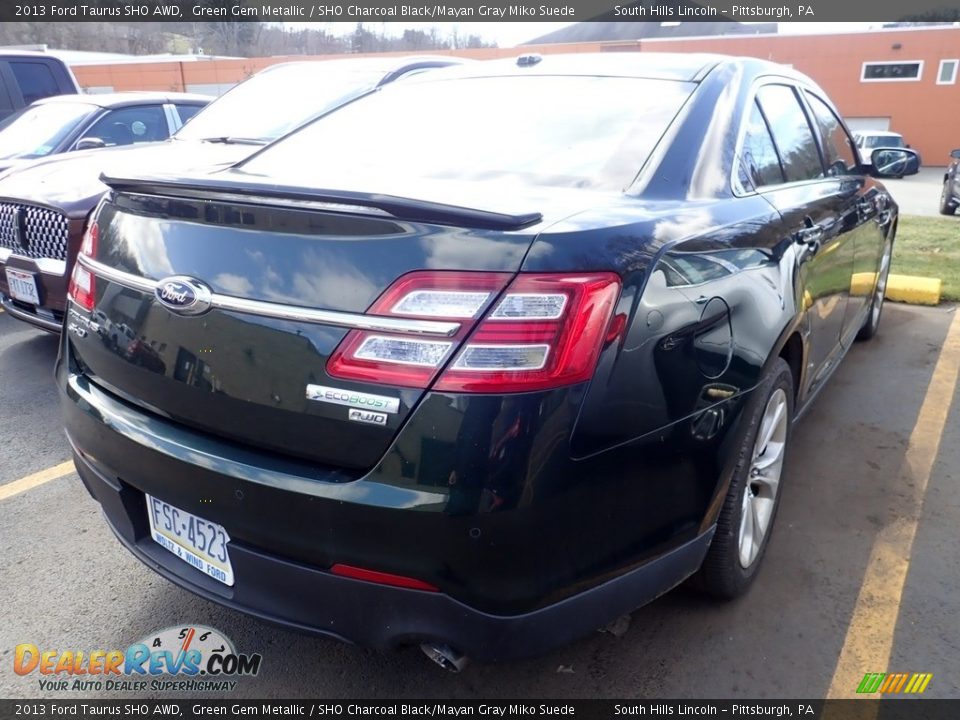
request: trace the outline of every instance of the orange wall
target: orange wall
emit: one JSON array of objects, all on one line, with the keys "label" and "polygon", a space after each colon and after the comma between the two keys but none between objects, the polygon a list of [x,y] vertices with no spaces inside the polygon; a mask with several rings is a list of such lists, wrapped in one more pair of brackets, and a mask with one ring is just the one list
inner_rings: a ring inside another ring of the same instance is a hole
[{"label": "orange wall", "polygon": [[[960,59],[960,27],[923,30],[885,31],[862,34],[799,36],[772,36],[644,41],[643,50],[716,52],[756,57],[792,65],[821,85],[845,117],[891,117],[890,130],[903,134],[907,142],[920,152],[926,165],[946,165],[950,149],[960,147],[960,79],[953,85],[936,85],[940,59]],[[909,61],[924,60],[921,80],[916,82],[860,82],[862,63],[866,61]]]},{"label": "orange wall", "polygon": [[[845,117],[890,117],[890,129],[903,134],[908,142],[923,155],[925,165],[946,165],[950,149],[960,147],[960,82],[952,85],[936,85],[940,59],[960,58],[960,28],[937,29],[881,31],[871,33],[791,36],[763,36],[699,38],[534,46],[465,50],[448,53],[479,59],[516,56],[521,53],[589,52],[614,50],[696,52],[708,52],[757,57],[791,65],[810,76],[825,89]],[[295,56],[207,61],[78,66],[72,69],[82,87],[112,86],[115,90],[146,90],[179,91],[192,84],[223,84],[239,82],[268,65],[292,60],[344,58],[343,54],[307,57]],[[863,61],[924,60],[922,79],[917,82],[859,82]],[[408,53],[384,53],[400,56]]]}]

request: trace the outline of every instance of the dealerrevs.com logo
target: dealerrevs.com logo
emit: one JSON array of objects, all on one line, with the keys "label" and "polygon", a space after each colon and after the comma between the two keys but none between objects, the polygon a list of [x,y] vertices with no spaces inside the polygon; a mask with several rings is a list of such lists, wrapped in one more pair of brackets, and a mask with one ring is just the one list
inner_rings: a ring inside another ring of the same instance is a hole
[{"label": "dealerrevs.com logo", "polygon": [[21,676],[38,676],[39,689],[43,691],[125,691],[142,692],[150,690],[211,691],[231,691],[237,686],[237,677],[258,675],[262,659],[260,653],[246,654],[237,652],[232,641],[216,629],[197,625],[184,625],[165,629],[148,635],[124,650],[110,650],[40,649],[36,644],[24,643],[16,645],[14,656],[14,672]]}]

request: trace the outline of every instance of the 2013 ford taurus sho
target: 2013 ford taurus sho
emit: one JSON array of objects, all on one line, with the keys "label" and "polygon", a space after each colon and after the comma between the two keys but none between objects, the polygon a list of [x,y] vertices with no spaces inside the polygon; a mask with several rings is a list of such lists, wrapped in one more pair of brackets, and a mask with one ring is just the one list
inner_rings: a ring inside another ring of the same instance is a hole
[{"label": "2013 ford taurus sho", "polygon": [[[640,53],[520,58],[439,70],[381,90],[299,130],[228,170],[203,174],[114,176],[91,222],[75,269],[57,373],[77,469],[119,540],[152,570],[207,599],[290,627],[384,648],[418,642],[440,663],[457,669],[470,656],[486,661],[539,652],[583,635],[693,576],[716,597],[736,597],[753,582],[772,533],[794,421],[826,382],[853,341],[878,332],[898,210],[884,186],[868,175],[836,108],[812,81],[788,68],[756,60]],[[911,174],[918,160],[909,149],[881,149],[870,158],[873,177]]]}]

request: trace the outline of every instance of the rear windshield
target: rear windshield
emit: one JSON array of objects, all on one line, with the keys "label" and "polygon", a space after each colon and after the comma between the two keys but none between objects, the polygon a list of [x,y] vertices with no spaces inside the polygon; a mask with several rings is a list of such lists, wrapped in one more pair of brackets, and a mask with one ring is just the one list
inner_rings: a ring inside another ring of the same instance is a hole
[{"label": "rear windshield", "polygon": [[398,84],[341,109],[280,141],[245,163],[242,170],[310,186],[371,190],[390,178],[463,181],[492,180],[512,184],[622,190],[630,184],[695,85],[674,81],[608,77],[527,76],[458,79]]},{"label": "rear windshield", "polygon": [[322,63],[316,63],[317,67],[293,66],[268,71],[255,76],[232,89],[193,117],[174,137],[181,139],[198,140],[227,137],[268,142],[277,138],[309,120],[373,88],[385,73],[381,70],[369,69],[347,70],[321,68]]}]

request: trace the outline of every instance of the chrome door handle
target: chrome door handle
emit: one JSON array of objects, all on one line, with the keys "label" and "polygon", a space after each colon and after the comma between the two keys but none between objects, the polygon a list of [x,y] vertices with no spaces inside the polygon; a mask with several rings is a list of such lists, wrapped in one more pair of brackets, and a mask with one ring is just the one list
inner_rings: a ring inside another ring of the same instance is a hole
[{"label": "chrome door handle", "polygon": [[797,233],[798,242],[809,245],[815,244],[819,245],[822,240],[824,233],[823,227],[818,225],[813,225],[812,227],[808,227],[801,230]]}]

